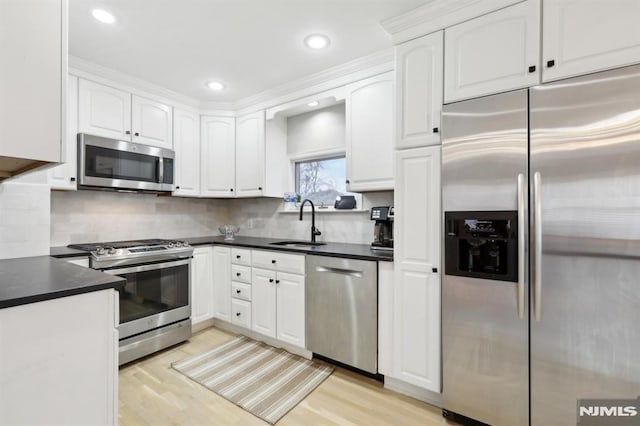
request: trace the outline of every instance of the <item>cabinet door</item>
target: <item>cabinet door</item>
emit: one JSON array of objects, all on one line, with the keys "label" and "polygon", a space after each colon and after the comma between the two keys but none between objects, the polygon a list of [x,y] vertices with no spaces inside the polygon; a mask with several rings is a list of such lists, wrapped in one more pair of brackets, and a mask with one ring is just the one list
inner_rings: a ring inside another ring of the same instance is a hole
[{"label": "cabinet door", "polygon": [[231,320],[230,314],[231,304],[231,266],[230,247],[215,246],[213,249],[213,300],[214,306],[213,317],[227,321]]},{"label": "cabinet door", "polygon": [[445,29],[445,55],[444,78],[445,88],[444,93],[445,103],[531,86],[539,83],[539,50],[540,43],[539,0],[529,0]]},{"label": "cabinet door", "polygon": [[172,195],[196,197],[200,195],[200,119],[198,113],[176,109],[174,111],[174,139],[175,161],[175,190]]},{"label": "cabinet door", "polygon": [[259,112],[236,118],[236,195],[240,197],[250,197],[262,195],[264,183],[265,134],[265,125],[264,110]]},{"label": "cabinet door", "polygon": [[126,92],[86,80],[79,79],[79,103],[78,107],[79,127],[80,132],[128,141],[131,141],[131,95]]},{"label": "cabinet door", "polygon": [[300,347],[305,347],[305,276],[278,272],[276,277],[277,299],[277,339],[294,345]]},{"label": "cabinet door", "polygon": [[201,117],[201,195],[207,197],[235,197],[235,118],[223,117]]},{"label": "cabinet door", "polygon": [[267,336],[276,337],[276,273],[272,271],[255,268],[252,269],[252,313],[251,317],[253,330]]},{"label": "cabinet door", "polygon": [[617,0],[613,2],[609,0],[544,0],[543,5],[543,82],[640,62],[640,27],[637,22],[640,12],[640,2],[636,0]]},{"label": "cabinet door", "polygon": [[173,145],[172,124],[172,107],[164,104],[134,95],[132,97],[132,141],[134,142],[156,146],[163,148],[172,149]]},{"label": "cabinet door", "polygon": [[195,324],[214,317],[214,270],[213,263],[214,255],[212,246],[206,247],[198,247],[194,249],[193,258],[190,266],[191,280],[191,295],[192,317],[192,323]]},{"label": "cabinet door", "polygon": [[394,317],[393,324],[394,334],[393,375],[402,380],[435,392],[440,392],[440,276],[441,252],[440,171],[440,146],[401,151],[397,155],[397,177],[398,187],[395,193],[394,258],[395,268],[394,297]]},{"label": "cabinet door", "polygon": [[48,180],[52,189],[61,190],[77,190],[77,144],[78,122],[78,78],[70,75],[67,81],[66,116],[66,120],[64,128],[64,134],[62,152],[62,157],[63,163],[48,170]]},{"label": "cabinet door", "polygon": [[443,99],[443,31],[438,32],[407,42],[396,47],[396,145],[398,149],[440,144],[440,117]]},{"label": "cabinet door", "polygon": [[393,189],[394,184],[393,175],[393,154],[394,150],[393,135],[393,96],[395,80],[393,71],[349,85],[346,90],[346,150],[348,191],[384,190]]}]

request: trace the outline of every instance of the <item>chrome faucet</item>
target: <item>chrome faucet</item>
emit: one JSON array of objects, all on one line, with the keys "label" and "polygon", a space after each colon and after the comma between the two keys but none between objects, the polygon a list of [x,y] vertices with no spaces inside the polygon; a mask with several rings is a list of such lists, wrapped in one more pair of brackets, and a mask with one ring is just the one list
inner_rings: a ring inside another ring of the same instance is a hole
[{"label": "chrome faucet", "polygon": [[315,226],[315,207],[313,202],[309,199],[304,199],[306,200],[303,200],[300,206],[300,211],[299,220],[302,221],[303,219],[303,211],[304,205],[308,202],[311,206],[312,217],[311,230],[311,242],[315,243],[316,241],[316,236],[322,235],[321,234],[321,233]]}]

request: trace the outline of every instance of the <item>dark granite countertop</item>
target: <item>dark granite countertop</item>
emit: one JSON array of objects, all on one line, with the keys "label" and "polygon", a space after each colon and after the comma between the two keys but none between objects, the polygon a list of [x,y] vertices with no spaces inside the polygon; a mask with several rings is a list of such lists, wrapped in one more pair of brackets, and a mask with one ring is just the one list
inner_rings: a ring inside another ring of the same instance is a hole
[{"label": "dark granite countertop", "polygon": [[75,265],[66,261],[47,256],[34,257],[0,260],[0,308],[5,308],[64,297],[112,288],[120,288],[126,283],[123,278],[106,274],[95,270]]},{"label": "dark granite countertop", "polygon": [[393,261],[393,252],[372,250],[370,246],[365,244],[340,243],[328,242],[324,245],[308,247],[290,247],[273,245],[270,243],[286,240],[288,238],[264,238],[258,237],[236,236],[234,240],[230,241],[225,241],[223,236],[204,236],[206,237],[183,238],[193,246],[212,244],[261,249],[284,251],[333,257],[351,258],[355,259],[381,261]]},{"label": "dark granite countertop", "polygon": [[[334,257],[351,258],[355,259],[381,261],[393,261],[393,252],[372,250],[369,245],[365,244],[339,243],[329,242],[325,245],[319,246],[298,248],[272,245],[270,243],[286,240],[286,238],[269,238],[238,236],[232,241],[225,241],[223,236],[202,236],[204,237],[176,238],[177,239],[187,241],[193,246],[214,244],[219,245],[283,251]],[[51,256],[61,258],[87,256],[87,252],[63,247],[52,247],[50,252]]]}]

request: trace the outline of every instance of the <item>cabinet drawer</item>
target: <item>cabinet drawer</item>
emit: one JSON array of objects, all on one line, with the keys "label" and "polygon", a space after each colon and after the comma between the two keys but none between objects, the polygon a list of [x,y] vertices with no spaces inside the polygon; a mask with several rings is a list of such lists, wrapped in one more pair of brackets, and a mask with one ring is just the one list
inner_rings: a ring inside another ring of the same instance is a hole
[{"label": "cabinet drawer", "polygon": [[231,268],[232,274],[232,280],[235,281],[251,284],[251,268],[247,266],[237,265],[233,264]]},{"label": "cabinet drawer", "polygon": [[232,282],[232,297],[235,298],[244,300],[251,301],[251,291],[252,287],[248,284],[237,282]]},{"label": "cabinet drawer", "polygon": [[232,263],[240,265],[244,265],[249,266],[251,265],[251,250],[247,249],[232,248],[231,251]]},{"label": "cabinet drawer", "polygon": [[280,252],[254,250],[252,254],[252,265],[256,267],[274,270],[284,272],[288,272],[298,274],[304,274],[305,270],[305,259],[304,255],[289,254]]},{"label": "cabinet drawer", "polygon": [[232,308],[231,317],[232,323],[243,327],[250,328],[251,324],[251,303],[243,300],[236,299],[232,299]]}]

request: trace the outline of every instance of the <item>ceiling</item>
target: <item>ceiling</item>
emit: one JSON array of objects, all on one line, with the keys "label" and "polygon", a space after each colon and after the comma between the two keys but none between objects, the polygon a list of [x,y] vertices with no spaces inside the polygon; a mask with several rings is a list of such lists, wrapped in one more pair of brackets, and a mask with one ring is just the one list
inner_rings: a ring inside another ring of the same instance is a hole
[{"label": "ceiling", "polygon": [[[130,75],[205,102],[234,102],[286,83],[392,46],[391,40],[379,24],[382,20],[399,15],[424,4],[430,0],[69,0],[69,54]],[[331,38],[331,46],[322,50],[312,50],[304,46],[303,38],[312,33],[323,33]],[[96,8],[106,9],[116,17],[116,23],[109,25],[95,20],[90,13]],[[224,91],[214,92],[205,86],[211,80],[222,81],[227,87]]]}]

